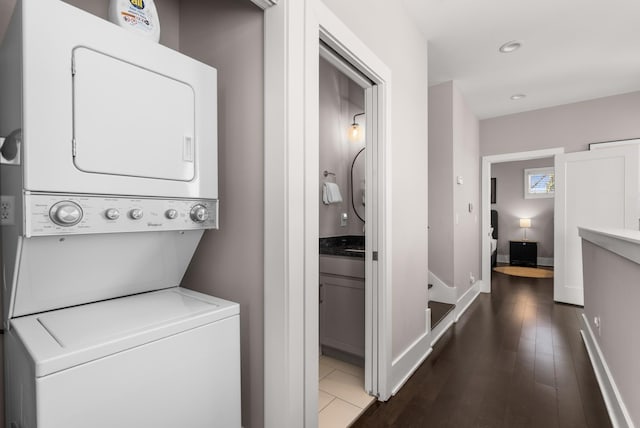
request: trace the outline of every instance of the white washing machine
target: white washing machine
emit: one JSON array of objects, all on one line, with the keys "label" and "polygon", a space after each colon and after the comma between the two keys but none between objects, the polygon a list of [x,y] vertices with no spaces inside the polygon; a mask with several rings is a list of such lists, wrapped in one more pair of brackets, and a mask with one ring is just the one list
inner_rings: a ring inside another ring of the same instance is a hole
[{"label": "white washing machine", "polygon": [[240,427],[240,382],[239,317],[237,304],[180,288],[167,289],[22,317],[14,319],[6,338],[7,385],[9,410],[20,409],[20,416],[11,411],[8,428],[111,428]]},{"label": "white washing machine", "polygon": [[8,428],[83,428],[240,427],[240,373],[239,308],[238,304],[178,287],[205,230],[218,228],[216,70],[58,0],[18,0],[0,52],[0,136],[6,137],[0,149],[0,187],[3,199],[13,207],[14,217],[2,223],[5,347],[6,418]]}]

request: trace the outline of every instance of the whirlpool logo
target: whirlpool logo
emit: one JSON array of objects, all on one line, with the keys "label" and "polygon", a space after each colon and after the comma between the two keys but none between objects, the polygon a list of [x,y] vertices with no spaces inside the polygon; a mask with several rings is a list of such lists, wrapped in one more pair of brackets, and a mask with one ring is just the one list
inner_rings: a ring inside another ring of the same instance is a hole
[{"label": "whirlpool logo", "polygon": [[144,0],[130,0],[130,3],[135,7],[138,9],[144,9],[145,7]]}]

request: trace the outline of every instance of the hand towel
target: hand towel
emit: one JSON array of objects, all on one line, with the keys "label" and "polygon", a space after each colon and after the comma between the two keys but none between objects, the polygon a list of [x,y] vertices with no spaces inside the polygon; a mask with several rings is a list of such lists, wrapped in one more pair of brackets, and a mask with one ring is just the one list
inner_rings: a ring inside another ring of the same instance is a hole
[{"label": "hand towel", "polygon": [[342,203],[342,198],[339,187],[336,183],[328,182],[324,182],[323,187],[323,201],[324,205]]}]

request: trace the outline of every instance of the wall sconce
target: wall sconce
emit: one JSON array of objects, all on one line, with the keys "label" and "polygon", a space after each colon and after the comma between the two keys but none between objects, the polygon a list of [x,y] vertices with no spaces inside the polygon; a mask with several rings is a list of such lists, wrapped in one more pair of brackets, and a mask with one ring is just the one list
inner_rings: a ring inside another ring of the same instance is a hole
[{"label": "wall sconce", "polygon": [[352,142],[360,142],[362,139],[362,134],[363,134],[362,130],[360,126],[356,121],[356,117],[358,116],[365,115],[364,111],[363,113],[355,114],[353,118],[353,122],[349,129],[349,140]]},{"label": "wall sconce", "polygon": [[523,227],[524,239],[522,240],[526,241],[527,240],[526,233],[527,228],[530,228],[531,226],[531,219],[527,218],[522,218],[519,220],[519,224],[522,229]]}]

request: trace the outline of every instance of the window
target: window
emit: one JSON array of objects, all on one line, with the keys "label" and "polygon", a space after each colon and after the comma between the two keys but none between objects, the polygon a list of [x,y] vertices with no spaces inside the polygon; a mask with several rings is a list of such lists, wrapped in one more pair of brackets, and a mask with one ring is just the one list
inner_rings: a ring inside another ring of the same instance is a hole
[{"label": "window", "polygon": [[554,197],[555,189],[555,176],[553,167],[548,167],[544,168],[540,168],[524,169],[524,199],[535,198],[550,198]]}]

